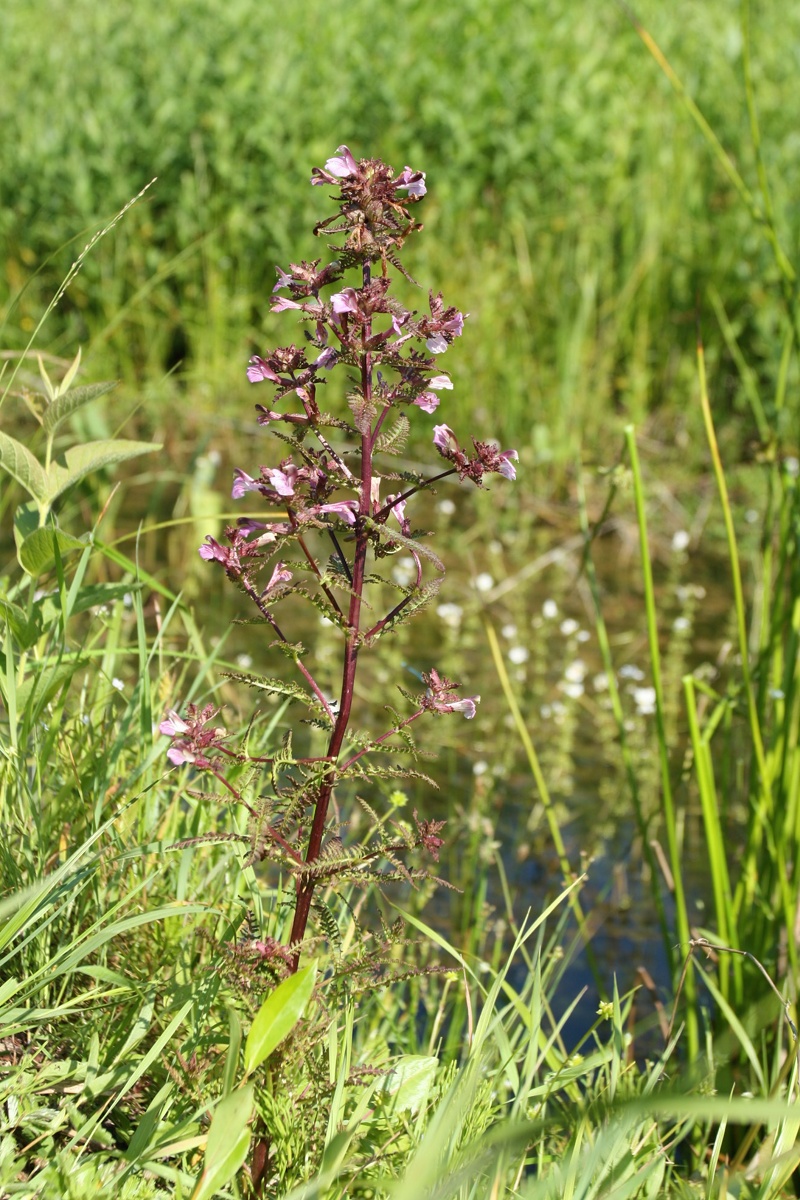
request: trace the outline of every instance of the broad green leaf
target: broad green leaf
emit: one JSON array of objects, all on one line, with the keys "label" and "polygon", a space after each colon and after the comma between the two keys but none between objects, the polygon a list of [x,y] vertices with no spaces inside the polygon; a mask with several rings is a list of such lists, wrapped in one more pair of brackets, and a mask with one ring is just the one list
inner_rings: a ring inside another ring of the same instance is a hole
[{"label": "broad green leaf", "polygon": [[376,1092],[385,1096],[389,1101],[393,1110],[397,1112],[405,1110],[416,1112],[425,1104],[439,1064],[437,1057],[412,1055],[406,1055],[394,1062],[389,1074],[382,1080]]},{"label": "broad green leaf", "polygon": [[44,502],[48,487],[47,477],[41,464],[27,448],[15,439],[0,431],[0,466],[4,469],[32,496],[40,502]]},{"label": "broad green leaf", "polygon": [[222,1099],[217,1106],[208,1134],[203,1169],[190,1200],[211,1200],[234,1176],[245,1161],[250,1142],[250,1131],[247,1125],[253,1113],[254,1084],[246,1084]]},{"label": "broad green leaf", "polygon": [[85,535],[83,539],[77,538],[51,526],[36,530],[27,537],[18,550],[18,559],[23,569],[28,574],[35,578],[49,571],[55,562],[55,545],[62,559],[71,552],[84,550],[89,535]]},{"label": "broad green leaf", "polygon": [[254,1019],[245,1044],[245,1071],[249,1075],[264,1061],[297,1025],[312,994],[316,978],[317,966],[313,963],[283,981],[267,998]]},{"label": "broad green leaf", "polygon": [[52,434],[64,420],[79,408],[102,395],[107,393],[117,386],[117,381],[106,381],[72,389],[59,396],[55,401],[48,406],[43,416],[43,426],[48,434]]},{"label": "broad green leaf", "polygon": [[43,498],[49,506],[63,492],[89,474],[101,468],[147,453],[161,449],[161,444],[118,439],[91,442],[75,446],[58,455],[51,463],[47,473]]},{"label": "broad green leaf", "polygon": [[18,506],[15,511],[13,522],[15,543],[18,551],[27,537],[41,527],[41,510],[36,501],[28,501]]}]

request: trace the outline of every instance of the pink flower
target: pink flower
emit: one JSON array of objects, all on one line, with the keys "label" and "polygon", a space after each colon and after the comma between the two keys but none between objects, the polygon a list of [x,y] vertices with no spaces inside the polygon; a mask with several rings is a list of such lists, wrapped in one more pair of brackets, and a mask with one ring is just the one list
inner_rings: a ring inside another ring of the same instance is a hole
[{"label": "pink flower", "polygon": [[421,701],[424,709],[441,714],[456,713],[463,714],[466,719],[473,719],[476,712],[476,707],[480,700],[479,696],[459,698],[455,690],[459,685],[440,675],[433,669],[428,673],[423,673],[422,677],[427,686],[427,690]]},{"label": "pink flower", "polygon": [[343,145],[337,148],[337,156],[329,158],[325,164],[325,169],[329,174],[339,178],[346,178],[357,173],[357,164],[347,146]]},{"label": "pink flower", "polygon": [[449,376],[445,374],[441,374],[431,378],[428,386],[434,390],[453,390],[453,385]]},{"label": "pink flower", "polygon": [[350,500],[321,505],[317,511],[324,513],[332,513],[338,515],[349,525],[355,525],[356,519],[356,512],[358,508],[358,502],[355,500]]},{"label": "pink flower", "polygon": [[282,297],[278,297],[272,302],[270,311],[276,313],[287,310],[300,310],[302,305],[294,301]]},{"label": "pink flower", "polygon": [[159,730],[161,734],[172,737],[188,732],[189,726],[185,720],[174,710],[168,710],[167,718],[160,723]]},{"label": "pink flower", "polygon": [[499,458],[501,461],[498,466],[498,472],[513,482],[516,478],[516,470],[513,465],[511,460],[518,461],[519,456],[517,451],[512,449],[500,453]]},{"label": "pink flower", "polygon": [[336,364],[337,356],[335,349],[332,347],[326,347],[320,354],[315,361],[314,366],[323,368],[329,370]]},{"label": "pink flower", "polygon": [[278,280],[273,289],[273,293],[283,288],[288,287],[294,282],[292,275],[285,272],[280,266],[276,266],[276,271],[278,275]]},{"label": "pink flower", "polygon": [[445,338],[440,333],[426,339],[426,346],[430,353],[435,354],[440,354],[445,352],[448,348],[448,344]]},{"label": "pink flower", "polygon": [[357,294],[354,288],[349,287],[340,292],[331,296],[331,301],[334,312],[338,314],[349,313],[358,313],[359,311],[357,300]]},{"label": "pink flower", "polygon": [[200,546],[198,551],[201,557],[207,561],[216,560],[227,566],[229,562],[231,551],[223,547],[211,536],[207,535],[204,544]]},{"label": "pink flower", "polygon": [[394,185],[399,190],[407,190],[409,197],[422,198],[426,193],[425,172],[414,171],[407,164],[403,171],[396,179]]},{"label": "pink flower", "polygon": [[255,383],[267,380],[277,383],[282,383],[280,378],[264,359],[257,355],[250,358],[247,370],[247,377],[250,382]]},{"label": "pink flower", "polygon": [[433,440],[434,444],[442,454],[446,455],[459,448],[457,439],[453,431],[445,424],[434,426],[434,435]]},{"label": "pink flower", "polygon": [[237,467],[234,471],[234,481],[231,494],[233,499],[241,499],[247,492],[254,491],[259,491],[260,486],[258,482]]},{"label": "pink flower", "polygon": [[[290,497],[294,495],[294,487],[292,479],[288,473],[276,468],[277,469],[269,469],[265,472],[271,485],[280,496]],[[295,468],[292,474],[296,474]]]},{"label": "pink flower", "polygon": [[413,403],[427,413],[432,414],[438,406],[440,402],[439,397],[432,392],[424,392],[414,398]]},{"label": "pink flower", "polygon": [[282,584],[288,583],[292,580],[293,576],[292,572],[286,568],[284,563],[278,562],[275,567],[268,583],[262,594],[262,598],[266,596]]}]

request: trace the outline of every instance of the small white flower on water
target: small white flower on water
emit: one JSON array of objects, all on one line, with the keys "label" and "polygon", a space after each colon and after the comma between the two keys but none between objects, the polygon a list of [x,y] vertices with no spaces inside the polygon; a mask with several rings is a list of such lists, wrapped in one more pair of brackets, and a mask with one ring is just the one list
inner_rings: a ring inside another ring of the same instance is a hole
[{"label": "small white flower on water", "polygon": [[677,632],[681,632],[689,629],[691,625],[691,622],[689,618],[684,616],[680,616],[675,619],[673,623],[673,629]]},{"label": "small white flower on water", "polygon": [[403,587],[410,585],[416,577],[417,574],[416,567],[410,559],[405,559],[393,567],[391,574],[394,582]]},{"label": "small white flower on water", "polygon": [[240,653],[236,659],[237,665],[242,669],[249,669],[253,663],[252,657],[246,653]]},{"label": "small white flower on water", "polygon": [[634,664],[630,663],[622,666],[618,673],[620,679],[630,679],[638,682],[645,678],[644,672]]},{"label": "small white flower on water", "polygon": [[571,618],[567,618],[560,624],[560,630],[563,635],[567,637],[577,633],[579,629],[579,625],[578,622]]},{"label": "small white flower on water", "polygon": [[511,622],[502,627],[501,632],[502,636],[509,640],[515,637],[517,633],[517,626]]},{"label": "small white flower on water", "polygon": [[694,584],[680,585],[676,588],[676,595],[679,602],[683,603],[690,599],[702,600],[706,595],[706,590],[702,585]]},{"label": "small white flower on water", "polygon": [[118,678],[114,677],[111,682],[113,687],[121,692],[124,688],[124,684],[122,680]]},{"label": "small white flower on water", "polygon": [[451,628],[456,629],[460,627],[463,615],[463,610],[461,606],[454,603],[449,602],[440,604],[437,608],[437,613],[444,624]]},{"label": "small white flower on water", "polygon": [[580,659],[576,659],[566,666],[564,673],[564,677],[567,682],[574,683],[582,683],[586,677],[587,671],[587,667],[584,661]]},{"label": "small white flower on water", "polygon": [[650,715],[656,712],[656,691],[654,687],[632,687],[630,690],[633,697],[637,712],[642,715]]},{"label": "small white flower on water", "polygon": [[685,551],[689,546],[691,539],[690,534],[685,530],[677,530],[672,537],[672,550],[677,553]]},{"label": "small white flower on water", "polygon": [[572,682],[566,681],[560,683],[559,687],[563,694],[572,699],[578,699],[584,695],[584,687],[582,682]]},{"label": "small white flower on water", "polygon": [[438,502],[437,506],[436,506],[439,513],[446,516],[450,516],[454,514],[456,510],[456,506],[453,500],[448,498],[445,498]]},{"label": "small white flower on water", "polygon": [[527,648],[521,645],[517,645],[510,648],[508,652],[508,660],[515,665],[520,665],[528,661],[529,657],[529,652]]},{"label": "small white flower on water", "polygon": [[609,689],[609,681],[607,675],[603,673],[601,673],[594,676],[592,682],[593,689],[597,692],[602,692]]},{"label": "small white flower on water", "polygon": [[542,614],[547,619],[555,619],[558,615],[558,607],[555,601],[551,599],[544,600],[542,607]]},{"label": "small white flower on water", "polygon": [[476,776],[480,776],[484,774],[488,771],[488,764],[482,760],[476,761],[473,766],[473,774]]},{"label": "small white flower on water", "polygon": [[787,456],[783,461],[783,465],[786,473],[792,477],[796,477],[800,471],[800,460],[794,456]]},{"label": "small white flower on water", "polygon": [[576,635],[576,640],[581,643],[584,643],[590,640],[591,635],[588,630],[580,629]]},{"label": "small white flower on water", "polygon": [[483,572],[478,574],[474,581],[474,585],[477,591],[485,593],[488,592],[494,587],[494,578],[487,572]]}]

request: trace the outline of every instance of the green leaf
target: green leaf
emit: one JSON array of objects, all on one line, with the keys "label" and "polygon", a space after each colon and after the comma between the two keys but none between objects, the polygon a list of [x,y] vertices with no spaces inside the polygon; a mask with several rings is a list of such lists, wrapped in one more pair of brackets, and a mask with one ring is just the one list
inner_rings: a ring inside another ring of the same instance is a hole
[{"label": "green leaf", "polygon": [[92,442],[75,446],[57,456],[51,464],[47,473],[43,500],[49,505],[63,492],[89,474],[103,467],[161,449],[160,444],[119,439],[111,439]]},{"label": "green leaf", "polygon": [[89,537],[88,533],[82,538],[77,538],[54,527],[49,526],[37,530],[25,538],[18,550],[18,559],[24,571],[35,578],[49,571],[55,562],[55,546],[62,559],[71,552],[84,550]]},{"label": "green leaf", "polygon": [[78,657],[63,659],[56,667],[45,667],[37,674],[29,675],[17,689],[16,694],[17,711],[21,713],[26,711],[34,694],[40,711],[72,677],[85,661]]},{"label": "green leaf", "polygon": [[45,472],[40,463],[26,447],[8,435],[0,432],[0,466],[4,469],[32,496],[43,505],[46,496],[48,484]]},{"label": "green leaf", "polygon": [[28,620],[27,615],[21,608],[4,598],[0,596],[0,614],[10,630],[15,640],[22,649],[28,649],[38,637],[36,622]]},{"label": "green leaf", "polygon": [[388,1099],[394,1112],[398,1112],[406,1110],[416,1112],[425,1104],[439,1064],[438,1058],[429,1056],[405,1055],[393,1063],[391,1071],[381,1082],[377,1092]]},{"label": "green leaf", "polygon": [[117,386],[117,381],[106,381],[72,389],[57,397],[55,401],[49,405],[44,414],[42,422],[44,428],[48,434],[53,434],[61,423],[69,416],[79,408],[111,390]]},{"label": "green leaf", "polygon": [[190,1200],[211,1200],[229,1182],[244,1163],[250,1143],[250,1132],[248,1124],[253,1112],[254,1084],[246,1084],[222,1099],[217,1106],[208,1134],[203,1169]]},{"label": "green leaf", "polygon": [[317,967],[314,963],[285,979],[267,998],[254,1019],[245,1044],[245,1069],[248,1076],[266,1059],[297,1025],[312,994],[316,979]]}]

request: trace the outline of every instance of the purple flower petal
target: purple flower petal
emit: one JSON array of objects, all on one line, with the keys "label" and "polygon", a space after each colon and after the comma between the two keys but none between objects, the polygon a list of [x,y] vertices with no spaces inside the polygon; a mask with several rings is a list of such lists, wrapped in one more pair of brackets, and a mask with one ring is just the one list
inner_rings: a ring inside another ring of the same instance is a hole
[{"label": "purple flower petal", "polygon": [[440,451],[445,454],[458,447],[458,443],[455,434],[446,424],[434,426],[434,433],[433,442]]},{"label": "purple flower petal", "polygon": [[498,468],[499,473],[513,482],[516,478],[516,471],[511,460],[518,461],[519,456],[517,450],[507,450],[500,454],[501,463]]},{"label": "purple flower petal", "polygon": [[442,334],[436,334],[426,340],[426,346],[430,353],[435,354],[440,354],[445,352],[448,347],[448,343]]},{"label": "purple flower petal", "polygon": [[357,313],[359,312],[355,288],[349,287],[331,296],[331,300],[333,311],[338,314],[348,313],[346,312]]},{"label": "purple flower petal", "polygon": [[357,165],[348,147],[344,145],[337,148],[337,156],[329,158],[325,164],[325,170],[337,178],[346,178],[357,173]]},{"label": "purple flower petal", "polygon": [[332,369],[337,360],[337,355],[334,347],[326,347],[320,354],[315,361],[314,365],[328,370]]},{"label": "purple flower petal", "polygon": [[189,726],[185,720],[174,710],[169,710],[167,718],[160,723],[159,728],[160,733],[166,736],[174,736],[188,732]]},{"label": "purple flower petal", "polygon": [[275,313],[287,310],[298,310],[302,308],[301,304],[282,297],[278,297],[271,303],[270,311]]},{"label": "purple flower petal", "polygon": [[277,383],[281,382],[280,377],[276,374],[265,360],[259,356],[253,356],[249,361],[247,372],[247,377],[250,382],[255,383],[267,380]]},{"label": "purple flower petal", "polygon": [[294,487],[291,478],[284,472],[279,469],[270,469],[266,472],[272,486],[279,495],[289,497],[294,495]]},{"label": "purple flower petal", "polygon": [[439,405],[440,401],[439,397],[432,392],[425,392],[414,398],[413,403],[427,413],[432,414]]},{"label": "purple flower petal", "polygon": [[318,510],[319,512],[332,513],[340,516],[348,525],[355,525],[356,519],[356,511],[358,507],[358,501],[354,500],[350,500],[321,505]]},{"label": "purple flower petal", "polygon": [[453,390],[453,385],[449,376],[445,374],[441,374],[431,378],[428,385],[432,390]]},{"label": "purple flower petal", "polygon": [[258,491],[260,484],[243,471],[237,468],[234,471],[234,481],[231,494],[233,499],[241,499],[248,491]]}]

